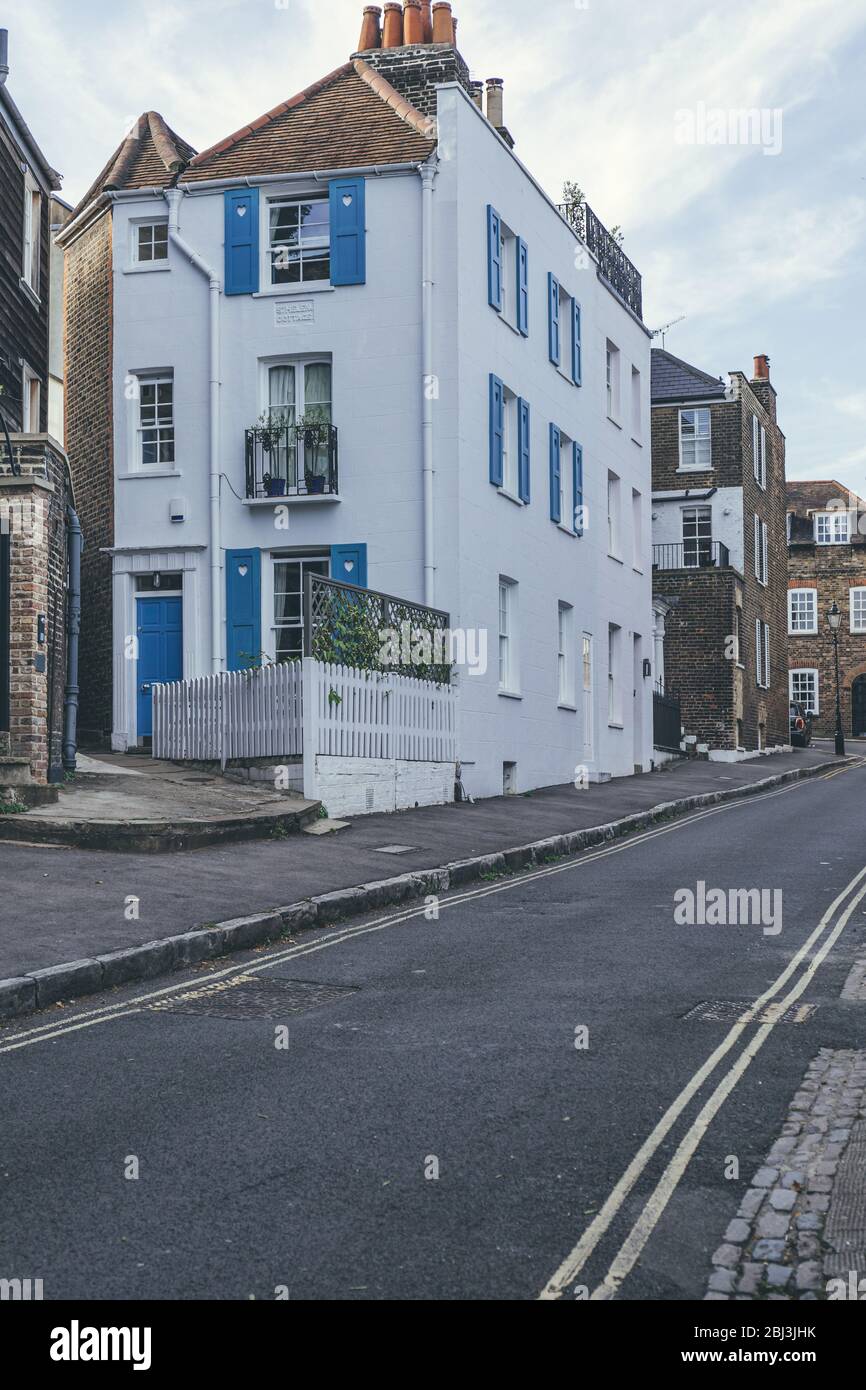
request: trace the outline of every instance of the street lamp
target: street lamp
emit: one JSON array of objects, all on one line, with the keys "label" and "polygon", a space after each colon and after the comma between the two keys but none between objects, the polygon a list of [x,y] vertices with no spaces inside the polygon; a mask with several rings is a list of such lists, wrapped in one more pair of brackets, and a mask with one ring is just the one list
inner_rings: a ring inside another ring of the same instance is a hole
[{"label": "street lamp", "polygon": [[842,719],[840,678],[838,636],[842,618],[842,612],[835,600],[827,616],[829,624],[833,634],[835,657],[836,683],[836,720],[835,751],[838,756],[845,756],[845,743]]}]

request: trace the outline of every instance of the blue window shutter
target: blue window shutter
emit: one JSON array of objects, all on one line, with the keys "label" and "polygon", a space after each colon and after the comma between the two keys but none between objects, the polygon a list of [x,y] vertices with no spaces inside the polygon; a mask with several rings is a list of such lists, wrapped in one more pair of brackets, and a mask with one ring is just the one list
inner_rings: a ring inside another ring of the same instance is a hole
[{"label": "blue window shutter", "polygon": [[329,186],[330,216],[331,284],[337,286],[365,284],[366,280],[365,182],[363,178],[334,180]]},{"label": "blue window shutter", "polygon": [[517,326],[520,333],[524,336],[528,336],[529,330],[529,299],[528,276],[528,250],[526,244],[521,238],[517,238],[516,249],[517,277]]},{"label": "blue window shutter", "polygon": [[230,295],[252,294],[259,292],[259,191],[255,190],[226,190],[225,195],[225,294]]},{"label": "blue window shutter", "polygon": [[335,545],[331,549],[331,578],[361,588],[367,588],[367,545],[363,543]]},{"label": "blue window shutter", "polygon": [[583,449],[576,441],[573,445],[573,481],[574,513],[574,529],[576,534],[582,538],[584,532],[584,525],[583,468]]},{"label": "blue window shutter", "polygon": [[492,206],[488,204],[487,213],[488,243],[488,298],[490,305],[498,311],[502,310],[502,255],[501,222],[499,215]]},{"label": "blue window shutter", "polygon": [[550,463],[550,519],[558,524],[561,520],[561,506],[560,502],[561,484],[561,431],[556,425],[551,423],[549,439]]},{"label": "blue window shutter", "polygon": [[548,276],[549,324],[549,353],[550,361],[559,366],[561,359],[560,306],[559,291],[559,284],[553,274],[549,272]]},{"label": "blue window shutter", "polygon": [[575,299],[572,303],[572,379],[577,386],[582,385],[582,318],[580,306]]},{"label": "blue window shutter", "polygon": [[503,466],[504,440],[504,390],[502,381],[491,373],[489,388],[489,480],[494,486],[502,487],[504,475]]},{"label": "blue window shutter", "polygon": [[518,405],[518,417],[519,499],[527,505],[530,501],[530,434],[531,418],[529,402],[519,398]]},{"label": "blue window shutter", "polygon": [[226,642],[227,670],[234,671],[260,666],[261,657],[261,552],[257,549],[227,550],[226,555]]}]

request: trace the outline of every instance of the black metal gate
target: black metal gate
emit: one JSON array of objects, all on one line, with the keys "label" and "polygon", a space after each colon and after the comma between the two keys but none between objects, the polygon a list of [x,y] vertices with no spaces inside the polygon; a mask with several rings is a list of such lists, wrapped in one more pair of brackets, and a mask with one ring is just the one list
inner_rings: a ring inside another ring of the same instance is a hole
[{"label": "black metal gate", "polygon": [[866,676],[861,676],[854,681],[852,689],[852,719],[854,736],[866,736]]},{"label": "black metal gate", "polygon": [[664,751],[679,752],[682,736],[681,702],[670,695],[654,691],[653,697],[654,735],[654,746]]},{"label": "black metal gate", "polygon": [[0,731],[9,731],[10,702],[10,535],[0,532]]}]

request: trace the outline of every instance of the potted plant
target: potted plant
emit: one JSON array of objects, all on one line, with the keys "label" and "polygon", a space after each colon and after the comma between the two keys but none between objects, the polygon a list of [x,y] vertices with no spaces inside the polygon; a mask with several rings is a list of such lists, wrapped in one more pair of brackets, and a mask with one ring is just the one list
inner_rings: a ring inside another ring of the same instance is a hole
[{"label": "potted plant", "polygon": [[[330,447],[330,422],[315,414],[308,414],[299,419],[296,424],[298,438],[303,441],[305,466],[304,470],[305,484],[307,493],[313,495],[324,494],[326,487],[328,463]],[[325,455],[324,462],[325,472],[320,471],[323,450]]]},{"label": "potted plant", "polygon": [[286,479],[282,477],[278,477],[266,472],[263,476],[263,484],[265,491],[267,497],[277,497],[284,496],[286,491]]},{"label": "potted plant", "polygon": [[265,452],[270,453],[281,444],[281,438],[288,426],[288,419],[284,413],[276,414],[266,410],[260,417],[255,430]]}]

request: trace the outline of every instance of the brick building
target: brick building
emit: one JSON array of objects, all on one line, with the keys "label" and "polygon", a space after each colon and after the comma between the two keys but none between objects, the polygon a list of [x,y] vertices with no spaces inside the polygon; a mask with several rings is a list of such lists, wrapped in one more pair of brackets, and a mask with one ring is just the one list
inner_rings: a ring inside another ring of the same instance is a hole
[{"label": "brick building", "polygon": [[652,353],[653,596],[670,607],[665,620],[665,691],[681,700],[684,735],[721,759],[788,743],[787,638],[786,603],[787,578],[785,440],[777,422],[776,393],[769,376],[769,358],[757,356],[751,382],[743,372],[731,372],[728,385],[660,349]]},{"label": "brick building", "polygon": [[[51,256],[51,220],[63,217],[63,204],[53,197],[60,180],[41,152],[8,91],[8,39],[0,30],[0,225],[3,253],[0,257],[0,804],[29,798],[34,787],[62,778],[62,753],[74,762],[74,673],[67,670],[68,637],[78,628],[76,614],[68,621],[69,548],[77,553],[78,539],[69,468],[61,443],[48,433],[51,382],[61,346],[52,335],[52,285],[56,283],[57,262]],[[64,733],[64,711],[70,720]]]},{"label": "brick building", "polygon": [[866,736],[866,503],[834,480],[793,482],[788,484],[788,606],[790,698],[802,701],[815,712],[814,730],[825,737],[834,735],[836,722],[836,680],[833,638],[827,615],[835,601],[843,614],[839,632],[840,679],[843,729],[846,736]]}]

